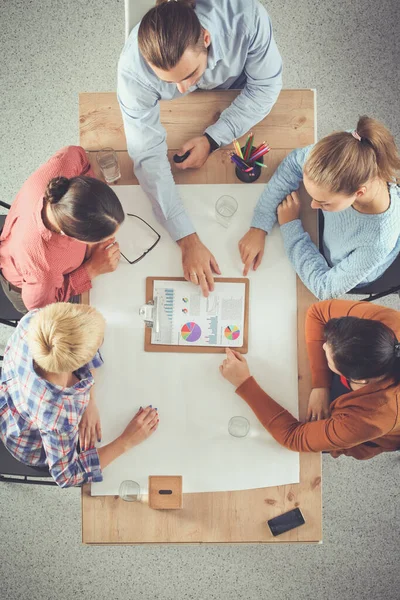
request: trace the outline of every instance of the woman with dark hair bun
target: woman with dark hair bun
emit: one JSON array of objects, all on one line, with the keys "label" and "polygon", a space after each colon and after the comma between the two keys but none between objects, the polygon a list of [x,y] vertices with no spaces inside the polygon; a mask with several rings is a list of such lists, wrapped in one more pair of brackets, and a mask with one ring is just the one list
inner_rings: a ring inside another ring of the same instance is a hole
[{"label": "woman with dark hair bun", "polygon": [[108,185],[95,178],[83,147],[70,146],[60,150],[28,178],[15,199],[8,214],[0,238],[0,282],[5,293],[18,311],[22,313],[59,301],[67,301],[73,296],[89,290],[94,277],[115,270],[119,260],[119,247],[114,237],[120,225],[124,220],[124,213],[118,197]]},{"label": "woman with dark hair bun", "polygon": [[236,391],[251,407],[262,424],[277,441],[289,449],[300,452],[329,452],[335,458],[343,454],[362,460],[371,458],[381,453],[400,449],[400,315],[398,311],[365,302],[333,300],[316,303],[309,309],[306,321],[306,340],[312,376],[312,389],[308,406],[307,423],[300,422],[262,390],[251,375],[244,357],[228,349],[226,359],[220,368],[222,375],[236,387]]}]

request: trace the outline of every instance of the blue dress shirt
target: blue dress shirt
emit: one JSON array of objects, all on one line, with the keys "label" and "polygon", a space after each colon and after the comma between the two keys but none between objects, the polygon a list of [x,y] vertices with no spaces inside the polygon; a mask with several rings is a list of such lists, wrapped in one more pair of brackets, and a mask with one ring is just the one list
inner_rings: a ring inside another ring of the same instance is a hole
[{"label": "blue dress shirt", "polygon": [[[256,0],[198,0],[195,9],[202,26],[210,32],[211,37],[206,70],[196,86],[189,88],[188,93],[197,89],[242,89],[241,93],[221,115],[217,122],[205,130],[219,145],[226,145],[242,135],[268,114],[276,101],[282,86],[282,61],[273,37],[271,21],[264,7]],[[160,122],[159,100],[178,99],[183,96],[178,90],[176,84],[167,83],[159,79],[141,55],[138,46],[138,25],[131,32],[121,55],[118,68],[118,98],[122,113],[129,154],[134,163],[135,174],[152,203],[155,214],[160,223],[165,227],[175,241],[195,232],[194,228],[178,196],[167,155],[166,132]]]}]

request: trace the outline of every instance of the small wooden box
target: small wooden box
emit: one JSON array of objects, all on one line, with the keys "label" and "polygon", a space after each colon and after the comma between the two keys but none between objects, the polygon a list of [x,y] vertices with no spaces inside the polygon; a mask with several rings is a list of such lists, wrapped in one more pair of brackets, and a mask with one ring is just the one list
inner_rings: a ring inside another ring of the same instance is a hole
[{"label": "small wooden box", "polygon": [[181,509],[183,505],[182,480],[182,476],[149,476],[149,494],[148,503],[150,508],[155,509]]}]

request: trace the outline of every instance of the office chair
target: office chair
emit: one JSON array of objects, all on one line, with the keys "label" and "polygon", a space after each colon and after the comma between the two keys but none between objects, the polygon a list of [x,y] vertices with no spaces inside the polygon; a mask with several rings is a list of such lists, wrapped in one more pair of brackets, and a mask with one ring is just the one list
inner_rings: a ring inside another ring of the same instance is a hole
[{"label": "office chair", "polygon": [[[9,327],[17,327],[19,321],[23,315],[18,311],[14,307],[5,294],[0,285],[0,323]],[[0,234],[4,226],[6,215],[0,215]],[[1,206],[9,210],[11,207],[10,205],[4,202],[0,201],[0,206]],[[3,361],[3,356],[0,354],[0,361]]]},{"label": "office chair", "polygon": [[125,0],[125,40],[127,40],[132,29],[139,23],[142,18],[155,4],[155,0]]},{"label": "office chair", "polygon": [[46,481],[43,479],[51,477],[49,470],[45,468],[37,468],[31,467],[15,459],[0,440],[0,482],[9,483],[35,484],[38,485],[57,485],[54,480]]},{"label": "office chair", "polygon": [[[376,280],[362,287],[354,288],[346,293],[350,294],[367,296],[368,297],[361,299],[369,302],[374,301],[389,295],[400,291],[400,253],[395,260],[381,276]],[[318,211],[318,231],[319,249],[322,255],[324,255],[322,242],[324,227],[324,217],[323,212],[320,208]]]}]

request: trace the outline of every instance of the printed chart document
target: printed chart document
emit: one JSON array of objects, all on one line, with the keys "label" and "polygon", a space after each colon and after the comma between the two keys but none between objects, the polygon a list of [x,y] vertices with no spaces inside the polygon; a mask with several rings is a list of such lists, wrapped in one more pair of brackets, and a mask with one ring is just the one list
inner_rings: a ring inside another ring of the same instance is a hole
[{"label": "printed chart document", "polygon": [[153,297],[156,309],[157,327],[153,327],[151,340],[153,344],[160,344],[190,346],[239,347],[243,346],[245,303],[245,283],[215,283],[215,290],[206,298],[201,294],[201,289],[186,281],[176,281],[160,280],[154,282]]}]

